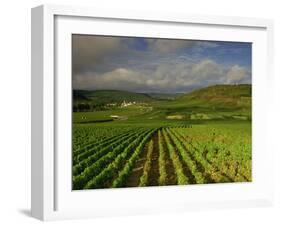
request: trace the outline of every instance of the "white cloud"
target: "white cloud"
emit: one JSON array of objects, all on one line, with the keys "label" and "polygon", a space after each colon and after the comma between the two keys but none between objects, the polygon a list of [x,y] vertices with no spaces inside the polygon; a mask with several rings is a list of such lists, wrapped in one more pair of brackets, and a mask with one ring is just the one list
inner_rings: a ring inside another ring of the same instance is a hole
[{"label": "white cloud", "polygon": [[246,68],[237,65],[233,65],[228,71],[226,75],[226,83],[230,84],[237,83],[241,83],[246,81],[249,80],[249,74]]},{"label": "white cloud", "polygon": [[114,70],[106,73],[100,74],[95,74],[91,73],[91,72],[74,76],[75,78],[73,82],[74,89],[104,89],[129,90],[133,90],[139,87],[144,85],[144,81],[143,74],[141,74],[135,71],[128,69],[122,68],[118,68]]},{"label": "white cloud", "polygon": [[179,63],[163,64],[158,65],[154,70],[143,72],[126,68],[118,68],[108,72],[100,74],[94,73],[86,73],[74,76],[73,85],[74,83],[74,88],[85,89],[108,89],[125,90],[139,92],[183,92],[195,87],[202,87],[215,84],[236,83],[242,82],[250,78],[245,68],[236,65],[226,69],[221,65],[210,59],[206,59],[196,63],[189,63],[183,62]]},{"label": "white cloud", "polygon": [[192,69],[192,74],[195,75],[196,78],[200,80],[204,79],[207,80],[219,80],[221,79],[223,74],[223,70],[222,66],[218,64],[212,60],[206,59],[208,60],[204,60],[195,65]]}]

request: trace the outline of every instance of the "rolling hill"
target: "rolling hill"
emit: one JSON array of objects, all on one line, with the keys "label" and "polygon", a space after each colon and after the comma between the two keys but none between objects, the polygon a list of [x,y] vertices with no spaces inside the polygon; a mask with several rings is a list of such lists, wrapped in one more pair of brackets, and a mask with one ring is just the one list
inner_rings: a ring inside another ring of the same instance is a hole
[{"label": "rolling hill", "polygon": [[131,102],[151,102],[156,100],[147,94],[130,92],[129,91],[109,90],[97,90],[93,91],[79,90],[74,90],[73,93],[73,97],[74,103],[85,102],[92,102],[98,104],[119,103],[124,102],[122,101]]},{"label": "rolling hill", "polygon": [[171,102],[171,104],[181,106],[192,106],[205,107],[205,106],[221,108],[231,108],[235,109],[240,108],[246,108],[251,109],[251,103],[252,89],[251,85],[247,84],[240,84],[238,85],[216,85],[199,89],[183,95],[179,96],[175,101]]},{"label": "rolling hill", "polygon": [[[104,106],[97,106],[78,110],[80,111],[93,112],[94,115],[102,114],[97,118],[104,117],[110,118],[110,115],[116,115],[133,120],[141,121],[145,119],[150,120],[170,120],[217,119],[221,120],[226,119],[230,119],[251,120],[251,109],[252,104],[251,97],[252,89],[251,85],[243,84],[239,85],[216,85],[195,90],[189,93],[178,95],[165,95],[166,100],[160,99],[164,96],[162,95],[151,97],[150,94],[136,93],[125,91],[106,90],[96,91],[91,91],[73,90],[74,104],[85,103],[98,105],[101,104]],[[105,104],[114,103],[121,103],[125,100],[127,102],[136,102],[136,104],[126,107],[120,108],[120,105],[111,107],[105,107]],[[138,103],[146,103],[145,105]]]},{"label": "rolling hill", "polygon": [[184,94],[178,97],[174,100],[163,102],[159,102],[154,104],[154,111],[159,112],[159,115],[168,119],[225,119],[229,118],[246,119],[251,119],[251,85],[218,85],[207,87],[193,91],[189,93]]},{"label": "rolling hill", "polygon": [[193,99],[206,99],[208,100],[216,98],[232,98],[234,99],[242,97],[251,97],[251,94],[252,90],[251,85],[247,84],[241,84],[237,85],[216,85],[207,87],[200,89],[198,89],[190,93],[185,94],[179,97],[178,100],[182,100],[184,99],[188,100]]}]

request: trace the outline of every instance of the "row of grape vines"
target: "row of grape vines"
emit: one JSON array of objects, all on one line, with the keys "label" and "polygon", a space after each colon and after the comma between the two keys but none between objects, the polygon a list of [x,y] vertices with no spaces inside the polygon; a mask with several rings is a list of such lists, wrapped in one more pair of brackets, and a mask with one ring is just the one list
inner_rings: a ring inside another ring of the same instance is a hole
[{"label": "row of grape vines", "polygon": [[[232,182],[246,182],[251,181],[251,149],[250,134],[242,132],[244,130],[232,130],[222,127],[215,128],[203,125],[201,126],[185,127],[135,128],[115,128],[109,131],[108,136],[104,136],[106,130],[100,132],[96,131],[92,134],[100,134],[101,137],[84,141],[82,139],[87,133],[91,134],[91,129],[87,128],[80,131],[81,135],[77,136],[76,145],[73,149],[73,190],[118,187],[137,186],[172,185],[198,184]],[[79,134],[78,128],[75,132]]]}]

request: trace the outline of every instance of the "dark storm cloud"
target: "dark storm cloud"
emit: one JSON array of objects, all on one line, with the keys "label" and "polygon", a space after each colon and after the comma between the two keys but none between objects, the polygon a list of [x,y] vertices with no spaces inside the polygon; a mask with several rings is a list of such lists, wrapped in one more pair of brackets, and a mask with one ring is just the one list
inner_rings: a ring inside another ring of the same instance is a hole
[{"label": "dark storm cloud", "polygon": [[104,58],[109,54],[114,54],[122,50],[122,43],[120,38],[110,37],[99,36],[81,35],[72,35],[72,45],[73,69],[74,73],[81,73],[85,71],[91,70],[95,70],[98,65],[103,62]]}]

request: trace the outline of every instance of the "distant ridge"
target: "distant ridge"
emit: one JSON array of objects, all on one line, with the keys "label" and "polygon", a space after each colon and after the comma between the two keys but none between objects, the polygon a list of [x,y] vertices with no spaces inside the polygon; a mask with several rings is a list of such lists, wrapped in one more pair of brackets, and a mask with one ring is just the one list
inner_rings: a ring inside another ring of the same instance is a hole
[{"label": "distant ridge", "polygon": [[193,98],[201,98],[220,97],[240,97],[242,96],[247,97],[251,97],[252,90],[252,86],[249,84],[239,84],[235,85],[216,85],[197,89],[189,93],[181,95],[178,99]]},{"label": "distant ridge", "polygon": [[81,103],[93,103],[97,104],[120,103],[124,101],[129,102],[147,103],[152,102],[158,101],[165,102],[165,100],[175,107],[201,106],[218,107],[223,106],[229,108],[242,108],[250,110],[251,106],[252,86],[249,84],[239,84],[237,85],[215,85],[203,88],[197,89],[188,93],[184,94],[148,93],[136,93],[127,91],[113,90],[97,90],[93,91],[87,90],[73,90],[73,100],[74,104]]},{"label": "distant ridge", "polygon": [[97,90],[93,91],[83,90],[73,90],[73,99],[75,103],[83,101],[86,102],[104,103],[102,104],[113,103],[119,103],[124,101],[129,102],[134,102],[132,101],[141,102],[150,102],[156,100],[147,94],[130,92],[129,91],[109,90]]},{"label": "distant ridge", "polygon": [[180,96],[181,95],[183,94],[181,93],[148,93],[146,94],[155,99],[162,100],[173,100]]},{"label": "distant ridge", "polygon": [[193,105],[207,105],[205,104],[216,106],[237,107],[250,108],[251,106],[252,86],[249,84],[239,84],[237,85],[216,85],[203,88],[195,90],[189,93],[181,95],[175,100],[175,104],[188,105],[192,104]]}]

